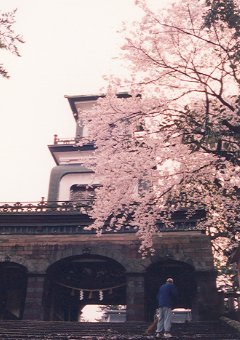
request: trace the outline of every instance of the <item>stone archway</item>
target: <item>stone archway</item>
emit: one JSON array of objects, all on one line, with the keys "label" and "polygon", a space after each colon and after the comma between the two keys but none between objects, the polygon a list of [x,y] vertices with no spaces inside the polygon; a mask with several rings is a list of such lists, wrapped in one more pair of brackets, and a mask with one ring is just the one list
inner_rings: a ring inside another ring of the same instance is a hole
[{"label": "stone archway", "polygon": [[153,317],[157,304],[156,296],[160,285],[164,283],[168,277],[172,277],[179,291],[179,299],[177,307],[188,308],[192,308],[194,300],[196,297],[197,287],[194,268],[190,265],[186,263],[165,258],[160,260],[157,262],[152,264],[148,267],[146,271],[145,286],[145,310],[146,320],[151,321]]},{"label": "stone archway", "polygon": [[14,262],[7,261],[0,263],[0,316],[0,320],[21,320],[23,316],[25,297],[26,299],[27,277],[27,269],[23,266]]},{"label": "stone archway", "polygon": [[53,264],[48,268],[45,282],[43,303],[44,305],[44,320],[51,320],[79,321],[82,309],[86,304],[113,305],[126,305],[126,275],[125,268],[116,261],[104,256],[89,254],[82,255],[65,258]]}]

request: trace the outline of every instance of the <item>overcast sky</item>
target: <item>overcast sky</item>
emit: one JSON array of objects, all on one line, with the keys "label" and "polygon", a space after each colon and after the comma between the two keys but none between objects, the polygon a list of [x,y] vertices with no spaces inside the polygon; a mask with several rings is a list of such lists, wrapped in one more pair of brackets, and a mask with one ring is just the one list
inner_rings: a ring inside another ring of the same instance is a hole
[{"label": "overcast sky", "polygon": [[[13,201],[39,201],[42,196],[47,198],[50,172],[55,163],[46,145],[53,144],[53,136],[56,132],[60,138],[74,137],[75,131],[74,120],[67,100],[63,96],[99,93],[104,85],[103,76],[117,72],[124,72],[115,58],[119,55],[122,40],[117,32],[123,21],[129,22],[140,17],[142,12],[134,4],[134,0],[0,0],[0,11],[9,11],[17,8],[15,31],[23,36],[25,43],[19,46],[21,58],[0,52],[0,60],[9,71],[11,78],[7,80],[0,77],[0,112],[1,116],[0,131],[0,152],[1,156],[0,179],[0,202]],[[168,0],[148,0],[154,3],[164,3]]]}]

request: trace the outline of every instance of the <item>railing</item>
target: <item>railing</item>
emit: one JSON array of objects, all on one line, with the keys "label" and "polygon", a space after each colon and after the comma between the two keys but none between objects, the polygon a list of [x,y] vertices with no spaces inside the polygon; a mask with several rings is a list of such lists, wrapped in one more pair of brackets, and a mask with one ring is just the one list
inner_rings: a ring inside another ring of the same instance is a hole
[{"label": "railing", "polygon": [[33,202],[0,202],[0,214],[28,213],[37,213],[42,212],[46,213],[51,212],[71,212],[88,213],[92,209],[92,205],[93,201],[85,199],[80,202],[66,201],[46,201],[42,200],[38,202],[37,201]]},{"label": "railing", "polygon": [[54,136],[54,145],[73,145],[77,144],[80,140],[80,138],[58,138],[58,136],[56,133]]},{"label": "railing", "polygon": [[[78,201],[45,201],[43,197],[41,201],[29,202],[0,202],[0,235],[9,234],[95,234],[96,230],[86,230],[85,226],[81,225],[81,215],[89,215],[92,209],[93,199]],[[59,220],[59,216],[66,214],[75,215],[75,214],[79,215],[79,218],[74,218],[73,222],[70,222],[69,218],[62,220],[56,226],[56,222],[52,223],[52,217],[46,224],[38,222],[38,219],[35,219],[34,225],[28,224],[27,222],[23,223],[19,223],[19,218],[13,223],[7,216],[19,215],[24,216],[29,215],[38,217],[36,215],[45,216],[55,216],[56,213],[58,216],[58,222]],[[197,229],[195,220],[177,220],[173,222],[172,227],[168,227],[160,222],[157,226],[159,231],[166,232],[189,231]],[[117,233],[135,233],[136,229],[131,226],[123,225]],[[103,231],[103,233],[116,233],[117,230],[112,230],[106,227]],[[2,222],[1,221],[1,217],[3,217]]]}]

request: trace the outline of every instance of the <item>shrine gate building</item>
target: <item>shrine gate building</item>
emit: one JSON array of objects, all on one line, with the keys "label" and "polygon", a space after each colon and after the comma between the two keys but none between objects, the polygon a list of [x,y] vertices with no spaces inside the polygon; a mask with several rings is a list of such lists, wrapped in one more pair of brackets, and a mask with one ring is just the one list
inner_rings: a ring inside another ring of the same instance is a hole
[{"label": "shrine gate building", "polygon": [[218,314],[218,295],[216,287],[216,274],[214,267],[210,241],[207,235],[196,228],[196,217],[186,220],[183,213],[176,214],[174,228],[170,230],[160,225],[161,233],[156,234],[154,241],[155,255],[143,259],[139,253],[139,242],[135,233],[123,228],[117,232],[105,232],[99,237],[93,232],[84,229],[92,223],[88,213],[94,196],[94,188],[99,185],[92,170],[87,168],[84,163],[94,150],[94,144],[78,146],[77,143],[84,133],[84,127],[77,124],[82,110],[94,104],[99,96],[66,96],[76,123],[76,133],[74,138],[62,139],[55,135],[53,144],[48,146],[56,164],[50,175],[48,199],[39,202],[6,204],[0,204],[0,318],[8,320],[55,320],[78,321],[84,306],[90,304],[113,305],[126,305],[127,321],[151,321],[156,307],[156,294],[159,287],[168,277],[173,277],[180,293],[179,307],[191,308],[193,320],[204,320],[214,319]]}]

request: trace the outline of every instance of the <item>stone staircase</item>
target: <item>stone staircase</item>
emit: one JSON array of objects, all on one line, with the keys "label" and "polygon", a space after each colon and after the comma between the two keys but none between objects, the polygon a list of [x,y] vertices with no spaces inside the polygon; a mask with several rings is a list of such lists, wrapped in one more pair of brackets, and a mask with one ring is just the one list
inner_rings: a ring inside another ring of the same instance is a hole
[{"label": "stone staircase", "polygon": [[[0,340],[20,340],[24,339],[35,340],[41,339],[48,340],[77,340],[81,339],[90,340],[125,340],[130,339],[134,340],[141,339],[155,339],[155,335],[144,335],[145,331],[150,323],[138,322],[113,323],[65,322],[51,321],[53,322],[41,321],[0,321]],[[182,324],[173,324],[172,331],[173,339],[223,340],[240,340],[240,335],[233,328],[219,321],[220,322],[205,322]]]}]

